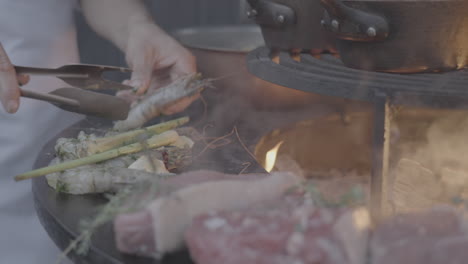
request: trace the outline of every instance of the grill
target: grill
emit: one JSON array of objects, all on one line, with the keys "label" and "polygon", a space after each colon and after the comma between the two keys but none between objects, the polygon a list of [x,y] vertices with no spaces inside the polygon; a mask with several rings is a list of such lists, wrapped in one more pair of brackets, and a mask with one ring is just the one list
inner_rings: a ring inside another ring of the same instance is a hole
[{"label": "grill", "polygon": [[[384,197],[389,164],[391,160],[390,132],[393,125],[391,117],[395,108],[402,106],[437,110],[456,109],[465,110],[468,106],[468,76],[465,70],[406,74],[369,71],[346,67],[336,54],[336,47],[340,52],[341,58],[346,57],[342,49],[343,43],[335,45],[332,37],[320,29],[321,11],[319,5],[320,1],[300,0],[250,0],[251,4],[257,8],[248,12],[262,27],[266,45],[251,52],[247,58],[247,67],[252,74],[268,82],[306,92],[369,103],[373,106],[372,141],[372,154],[369,158],[372,167],[371,174],[371,211],[377,220],[384,210]],[[103,204],[104,200],[100,196],[68,197],[50,190],[43,179],[35,179],[33,189],[39,214],[43,224],[57,243],[63,248],[77,234],[79,217],[91,215],[97,205]],[[263,119],[275,120],[275,126],[288,125],[309,118],[314,118],[313,112],[300,112],[282,116],[268,112],[268,118],[252,117],[248,121],[227,117],[234,108],[224,107],[225,112],[216,114],[217,118],[210,120],[222,126],[216,136],[226,135],[236,126],[240,129],[245,144],[250,147],[258,142],[258,136],[266,133],[274,127],[267,126]],[[234,134],[230,137],[236,143],[216,150],[209,155],[198,160],[197,166],[190,169],[222,169],[227,173],[265,172],[255,159],[247,154],[243,145],[237,142]],[[96,236],[89,256],[82,261],[105,263],[154,263],[152,260],[121,256],[110,241],[113,237],[111,227],[107,226]],[[335,16],[340,13],[326,13],[323,24],[332,31],[340,28]],[[187,254],[176,254],[163,263],[190,263]],[[367,41],[381,29],[366,27],[364,40]],[[200,119],[203,115],[203,105],[196,105],[191,107],[199,110],[190,113]],[[37,165],[43,165],[50,161],[50,157],[44,156]],[[64,132],[69,134],[78,132],[79,126]],[[45,152],[51,152],[53,142],[46,147]],[[216,95],[209,102],[217,101],[220,97]],[[353,26],[353,21],[347,21],[344,25]],[[242,107],[236,106],[236,111],[243,112]],[[67,208],[73,208],[73,213],[65,212]],[[257,126],[250,126],[248,122],[254,122]],[[211,108],[208,112],[214,113],[216,109]],[[438,68],[448,69],[445,64]],[[390,37],[393,24],[390,24]],[[87,124],[94,127],[97,123]],[[249,116],[248,112],[242,116]]]},{"label": "grill", "polygon": [[248,55],[247,63],[249,71],[261,79],[280,85],[300,90],[324,95],[369,102],[373,103],[374,112],[372,169],[371,174],[371,210],[375,219],[382,217],[384,210],[384,203],[383,198],[390,159],[389,135],[392,125],[390,121],[391,109],[396,106],[404,106],[440,109],[466,109],[468,105],[468,76],[465,70],[452,71],[437,73],[400,74],[392,73],[374,72],[348,68],[333,54],[321,54],[315,55],[300,53],[293,53],[286,51],[276,51],[266,47],[262,47],[255,50]]},{"label": "grill", "polygon": [[[329,54],[319,55],[320,59],[308,54],[300,54],[292,57],[289,52],[273,52],[270,48],[263,47],[257,49],[249,54],[247,61],[249,71],[258,77],[270,82],[284,86],[304,91],[326,95],[366,101],[375,101],[381,95],[390,99],[396,104],[417,106],[461,108],[468,107],[464,98],[468,98],[468,77],[466,70],[441,73],[401,74],[384,73],[359,70],[345,67],[338,58]],[[279,63],[275,62],[274,58],[279,58]]]}]

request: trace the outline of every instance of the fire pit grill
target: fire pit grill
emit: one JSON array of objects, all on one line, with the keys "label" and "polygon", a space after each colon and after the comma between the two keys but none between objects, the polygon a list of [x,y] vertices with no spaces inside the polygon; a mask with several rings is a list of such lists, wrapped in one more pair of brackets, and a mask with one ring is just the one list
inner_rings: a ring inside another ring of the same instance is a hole
[{"label": "fire pit grill", "polygon": [[357,100],[374,102],[373,143],[371,181],[371,211],[375,219],[379,219],[384,211],[383,204],[385,192],[384,187],[388,172],[389,154],[389,141],[391,124],[390,119],[391,107],[397,105],[432,108],[451,109],[468,109],[468,75],[465,70],[440,73],[401,74],[373,72],[353,69],[346,67],[335,57],[329,54],[321,54],[319,59],[308,54],[296,54],[292,55],[288,52],[273,52],[264,46],[255,50],[248,55],[247,62],[248,68],[251,73],[264,80],[280,85],[304,91],[325,95]]},{"label": "fire pit grill", "polygon": [[300,62],[293,59],[288,52],[278,52],[279,63],[274,62],[272,58],[273,52],[264,46],[255,50],[248,55],[247,62],[249,71],[260,78],[273,83],[300,90],[314,93],[351,99],[370,101],[376,100],[376,93],[383,93],[390,98],[394,104],[417,106],[439,107],[444,108],[450,107],[467,108],[468,92],[468,75],[466,70],[440,73],[402,74],[397,74],[363,71],[345,67],[340,60],[329,54],[322,54],[320,60],[307,54],[300,54]]}]

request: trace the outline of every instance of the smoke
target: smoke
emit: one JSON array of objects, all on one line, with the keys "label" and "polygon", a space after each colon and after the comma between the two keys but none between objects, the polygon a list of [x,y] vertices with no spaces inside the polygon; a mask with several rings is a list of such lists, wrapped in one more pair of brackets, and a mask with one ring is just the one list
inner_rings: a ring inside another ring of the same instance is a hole
[{"label": "smoke", "polygon": [[[241,93],[236,95],[226,87],[219,87],[213,90],[206,90],[203,94],[207,106],[204,111],[200,101],[189,109],[194,121],[192,125],[202,134],[208,143],[218,140],[205,150],[205,144],[201,144],[203,148],[194,150],[195,157],[200,151],[204,152],[194,161],[208,166],[203,169],[211,169],[222,172],[237,173],[248,166],[244,173],[263,171],[254,155],[255,147],[262,136],[276,129],[291,126],[300,121],[307,120],[337,112],[337,107],[319,103],[313,103],[306,105],[303,102],[296,107],[291,107],[290,100],[285,100],[289,103],[282,105],[278,104],[276,108],[268,107],[264,104],[258,103],[261,99],[268,100],[268,93],[263,98],[257,94],[249,94]],[[291,89],[285,88],[286,95]]]},{"label": "smoke", "polygon": [[443,117],[436,119],[429,128],[427,134],[427,139],[428,143],[427,147],[427,151],[431,156],[435,171],[440,173],[443,168],[447,167],[451,167],[455,169],[468,169],[468,113],[460,112],[454,112]]},{"label": "smoke", "polygon": [[399,124],[403,140],[398,154],[399,158],[392,170],[391,175],[392,179],[390,197],[395,211],[419,210],[428,208],[436,204],[445,203],[450,203],[454,197],[467,198],[468,193],[465,189],[468,185],[468,116],[466,112],[460,111],[431,111],[432,118],[428,118],[422,109],[419,113],[420,119],[416,113],[411,119],[413,121]]}]

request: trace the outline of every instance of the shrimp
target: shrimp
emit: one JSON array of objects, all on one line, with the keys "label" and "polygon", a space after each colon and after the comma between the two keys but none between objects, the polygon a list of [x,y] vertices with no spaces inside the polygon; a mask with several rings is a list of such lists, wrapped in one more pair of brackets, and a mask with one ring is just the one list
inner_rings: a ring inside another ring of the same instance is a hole
[{"label": "shrimp", "polygon": [[163,109],[169,105],[176,103],[184,98],[192,96],[202,91],[206,87],[211,85],[211,80],[206,79],[201,81],[199,73],[178,79],[166,86],[157,90],[152,94],[148,96],[134,106],[130,111],[126,120],[116,122],[113,128],[119,131],[124,131],[140,127],[148,121],[160,115]]}]

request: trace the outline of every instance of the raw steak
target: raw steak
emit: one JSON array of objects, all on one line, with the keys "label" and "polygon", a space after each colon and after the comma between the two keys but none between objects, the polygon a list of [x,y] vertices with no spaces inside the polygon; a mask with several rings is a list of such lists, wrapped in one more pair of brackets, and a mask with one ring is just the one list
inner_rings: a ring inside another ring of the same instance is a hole
[{"label": "raw steak", "polygon": [[196,172],[173,177],[161,184],[162,196],[151,203],[146,209],[136,213],[117,216],[114,222],[117,246],[120,251],[127,253],[156,256],[179,249],[183,246],[183,238],[185,229],[191,222],[193,218],[201,214],[216,210],[227,209],[242,209],[254,204],[277,199],[287,190],[294,186],[298,185],[301,179],[294,175],[286,173],[277,173],[270,175],[227,175],[210,172]]},{"label": "raw steak", "polygon": [[418,264],[467,263],[468,253],[466,249],[468,244],[467,230],[465,220],[455,209],[448,207],[436,207],[431,210],[396,216],[377,226],[371,241],[371,252],[372,264],[383,264],[406,263]]},{"label": "raw steak", "polygon": [[[221,263],[226,264],[249,263],[262,264],[362,264],[365,260],[370,221],[368,212],[364,209],[334,209],[316,208],[311,204],[298,204],[297,202],[274,209],[264,210],[253,209],[235,212],[229,211],[205,214],[196,218],[186,233],[186,242],[193,260],[199,264]],[[280,204],[285,202],[279,200]]]}]

